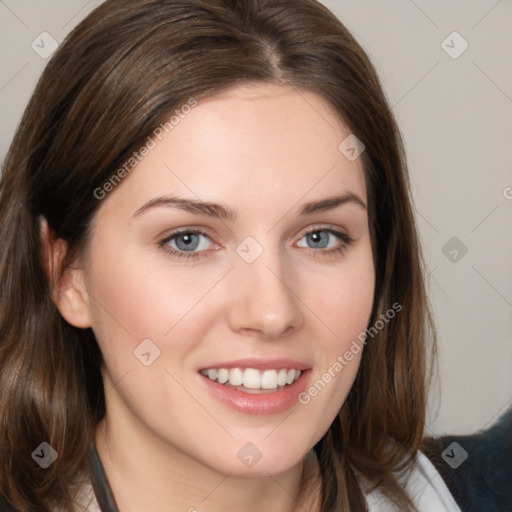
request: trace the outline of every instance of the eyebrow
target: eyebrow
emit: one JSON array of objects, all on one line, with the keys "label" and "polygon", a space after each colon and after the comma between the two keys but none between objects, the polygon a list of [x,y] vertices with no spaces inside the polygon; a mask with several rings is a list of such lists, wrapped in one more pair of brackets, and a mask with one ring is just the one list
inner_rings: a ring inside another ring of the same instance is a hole
[{"label": "eyebrow", "polygon": [[[132,218],[138,216],[147,211],[158,207],[177,208],[195,214],[200,214],[223,220],[229,220],[234,221],[237,217],[237,212],[227,207],[220,204],[170,196],[161,196],[150,200],[138,209],[132,216]],[[356,204],[366,210],[366,205],[360,197],[350,191],[339,196],[334,196],[319,200],[307,203],[300,209],[299,216],[305,216],[320,212],[331,210],[346,204]]]}]

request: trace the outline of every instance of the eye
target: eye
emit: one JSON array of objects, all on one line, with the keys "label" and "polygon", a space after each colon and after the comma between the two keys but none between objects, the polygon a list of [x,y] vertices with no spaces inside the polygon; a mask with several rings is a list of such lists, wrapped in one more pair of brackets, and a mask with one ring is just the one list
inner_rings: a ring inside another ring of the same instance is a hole
[{"label": "eye", "polygon": [[314,251],[328,254],[340,253],[346,250],[353,240],[350,236],[345,233],[331,229],[323,228],[316,228],[306,233],[297,244],[297,247],[306,247],[310,249],[319,249],[319,251]]},{"label": "eye", "polygon": [[[175,232],[157,244],[164,249],[169,255],[179,258],[196,258],[202,256],[207,256],[208,249],[220,247],[213,243],[209,236],[198,230],[186,229]],[[305,247],[314,250],[313,254],[331,255],[343,253],[354,240],[348,234],[331,229],[318,227],[306,233],[296,245],[298,247]]]},{"label": "eye", "polygon": [[206,234],[196,230],[182,230],[174,233],[160,242],[159,245],[170,254],[174,256],[187,258],[200,256],[201,253],[211,248],[210,246],[214,244]]}]

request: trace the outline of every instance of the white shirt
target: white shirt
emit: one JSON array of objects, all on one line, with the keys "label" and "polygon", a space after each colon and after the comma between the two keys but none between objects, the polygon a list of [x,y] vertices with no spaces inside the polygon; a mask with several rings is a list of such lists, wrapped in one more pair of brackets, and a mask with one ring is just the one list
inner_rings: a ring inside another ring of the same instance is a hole
[{"label": "white shirt", "polygon": [[[402,482],[409,496],[416,506],[419,512],[461,512],[459,508],[440,475],[426,456],[420,452],[418,452],[415,466],[412,470],[407,480]],[[376,489],[366,496],[368,504],[369,512],[398,512],[398,508],[387,500],[378,489]]]}]

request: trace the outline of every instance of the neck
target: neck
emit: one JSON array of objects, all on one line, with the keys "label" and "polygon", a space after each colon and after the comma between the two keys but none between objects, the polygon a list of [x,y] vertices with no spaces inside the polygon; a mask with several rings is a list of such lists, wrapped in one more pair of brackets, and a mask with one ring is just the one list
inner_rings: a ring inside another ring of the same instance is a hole
[{"label": "neck", "polygon": [[98,453],[117,505],[119,512],[184,512],[238,512],[242,510],[249,512],[266,512],[270,510],[282,512],[314,511],[318,509],[317,499],[318,465],[315,454],[311,452],[298,464],[283,473],[266,477],[241,477],[221,473],[203,465],[160,439],[134,427],[128,428],[129,422],[111,419],[108,414],[98,427],[95,442]]}]

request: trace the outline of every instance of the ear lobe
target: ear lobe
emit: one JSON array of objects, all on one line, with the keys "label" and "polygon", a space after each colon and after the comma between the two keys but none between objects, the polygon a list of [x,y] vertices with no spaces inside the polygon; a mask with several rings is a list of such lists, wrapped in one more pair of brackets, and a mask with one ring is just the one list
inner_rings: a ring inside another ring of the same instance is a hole
[{"label": "ear lobe", "polygon": [[61,271],[61,267],[67,252],[67,244],[63,239],[55,238],[45,218],[41,216],[40,225],[40,231],[42,254],[42,261],[52,292],[51,296],[53,301],[66,321],[75,327],[86,328],[91,326],[89,306],[89,297],[85,286],[83,269],[69,267]]},{"label": "ear lobe", "polygon": [[79,269],[75,269],[67,268],[64,272],[52,293],[52,299],[55,303],[61,314],[70,324],[76,327],[83,328],[91,327],[89,304],[89,298],[83,280],[83,271]]}]

